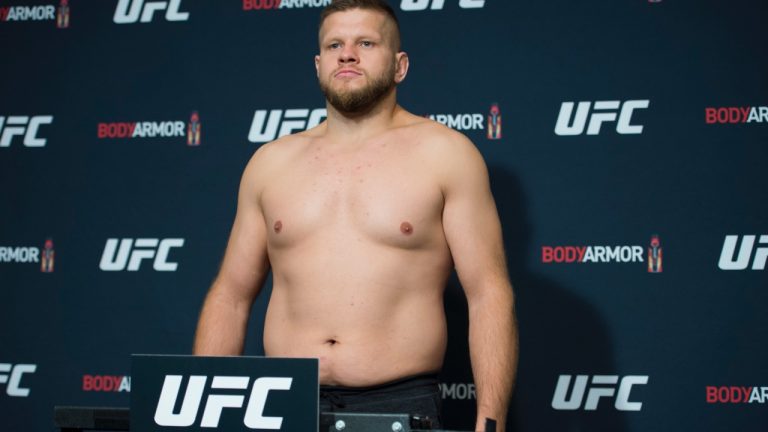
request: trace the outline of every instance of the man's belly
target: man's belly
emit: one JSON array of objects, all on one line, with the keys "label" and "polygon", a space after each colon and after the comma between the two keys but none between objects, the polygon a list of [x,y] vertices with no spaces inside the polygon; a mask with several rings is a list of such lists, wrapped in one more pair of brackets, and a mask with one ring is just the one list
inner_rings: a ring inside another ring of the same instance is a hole
[{"label": "man's belly", "polygon": [[276,281],[265,320],[264,343],[266,355],[274,357],[307,357],[320,359],[320,384],[359,387],[379,384],[410,376],[438,371],[442,365],[447,339],[447,332],[442,297],[442,287],[428,287],[383,294],[381,285],[367,292],[356,287],[334,287],[325,289],[312,286],[282,286]]}]

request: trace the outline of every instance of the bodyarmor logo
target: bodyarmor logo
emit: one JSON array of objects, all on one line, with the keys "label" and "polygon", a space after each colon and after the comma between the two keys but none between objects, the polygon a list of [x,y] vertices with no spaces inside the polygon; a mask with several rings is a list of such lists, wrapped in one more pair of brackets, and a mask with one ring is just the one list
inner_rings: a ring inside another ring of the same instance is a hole
[{"label": "bodyarmor logo", "polygon": [[754,257],[751,268],[753,270],[764,270],[768,256],[768,235],[760,235],[759,244],[767,245],[763,247],[754,247],[757,235],[746,235],[742,236],[741,244],[738,254],[736,254],[736,247],[739,237],[738,235],[726,235],[718,265],[721,270],[744,270],[748,268],[752,255],[752,251],[755,250]]},{"label": "bodyarmor logo", "polygon": [[472,383],[440,383],[439,387],[442,393],[442,399],[465,400],[476,399],[476,386]]},{"label": "bodyarmor logo", "polygon": [[53,116],[47,115],[41,115],[39,116],[0,116],[0,147],[8,147],[10,146],[14,136],[23,136],[23,145],[26,147],[42,147],[46,145],[47,140],[37,136],[41,125],[47,124],[51,124],[53,120]]},{"label": "bodyarmor logo", "polygon": [[68,28],[69,26],[70,9],[68,4],[68,0],[61,0],[60,4],[57,10],[56,20],[57,24],[57,28],[63,29],[64,28]]},{"label": "bodyarmor logo", "polygon": [[749,404],[756,403],[763,404],[768,403],[768,387],[764,386],[763,387],[751,386],[706,386],[706,401],[709,405],[718,403],[723,404]]},{"label": "bodyarmor logo", "polygon": [[6,392],[9,396],[16,397],[28,397],[31,389],[21,387],[21,380],[23,375],[29,373],[33,373],[36,371],[37,365],[33,364],[18,364],[14,365],[9,363],[0,363],[0,384],[7,384]]},{"label": "bodyarmor logo", "polygon": [[640,411],[642,407],[642,402],[631,402],[629,398],[633,385],[645,385],[648,381],[648,376],[632,375],[623,377],[618,387],[618,395],[616,391],[616,385],[619,381],[619,376],[613,375],[596,375],[592,377],[590,389],[586,391],[589,380],[589,375],[578,375],[575,380],[570,398],[566,400],[572,377],[571,375],[560,375],[557,384],[551,405],[556,410],[578,410],[582,407],[585,391],[587,396],[583,409],[592,411],[597,409],[600,398],[616,396],[614,407],[621,411]]},{"label": "bodyarmor logo", "polygon": [[155,1],[133,0],[118,0],[118,2],[113,19],[116,24],[129,24],[138,22],[147,23],[152,21],[154,13],[166,9],[165,18],[168,21],[187,21],[189,17],[189,12],[179,12],[181,0]]},{"label": "bodyarmor logo", "polygon": [[330,4],[332,0],[243,0],[243,10],[266,10],[290,8],[315,8],[324,7]]},{"label": "bodyarmor logo", "polygon": [[494,103],[490,108],[490,112],[487,118],[488,127],[487,134],[488,139],[494,140],[502,138],[502,120],[500,110],[497,104]]},{"label": "bodyarmor logo", "polygon": [[741,123],[768,123],[768,106],[747,106],[745,107],[709,107],[705,108],[705,120],[707,124],[724,124],[728,123],[732,124]]},{"label": "bodyarmor logo", "polygon": [[317,126],[327,116],[327,112],[325,108],[310,109],[288,109],[284,111],[280,109],[266,110],[256,110],[253,119],[248,138],[251,143],[263,143],[275,140],[275,139],[292,133],[295,131],[302,131]]},{"label": "bodyarmor logo", "polygon": [[142,260],[154,258],[153,267],[155,271],[176,271],[178,263],[168,261],[169,249],[184,246],[184,238],[170,238],[160,240],[156,238],[141,238],[135,239],[125,238],[121,240],[111,237],[107,242],[100,261],[100,269],[104,271],[139,271]]},{"label": "bodyarmor logo", "polygon": [[92,375],[83,375],[82,390],[90,392],[130,392],[131,388],[131,376]]},{"label": "bodyarmor logo", "polygon": [[660,245],[660,241],[658,235],[653,235],[651,238],[650,245],[648,248],[648,272],[653,273],[661,273],[663,269],[662,266],[662,249]]},{"label": "bodyarmor logo", "polygon": [[[404,11],[420,11],[429,9],[434,10],[442,10],[446,0],[401,0],[401,9]],[[465,9],[483,8],[485,4],[485,0],[459,0],[459,7]]]},{"label": "bodyarmor logo", "polygon": [[46,239],[45,243],[44,248],[41,252],[41,272],[46,273],[52,273],[54,270],[54,262],[55,252],[53,248],[53,243],[52,239]]},{"label": "bodyarmor logo", "polygon": [[39,21],[52,20],[56,19],[55,14],[56,8],[52,5],[37,5],[35,6],[8,6],[0,7],[0,22],[13,21]]},{"label": "bodyarmor logo", "polygon": [[[196,375],[190,376],[182,403],[178,413],[174,413],[182,381],[182,375],[166,375],[154,417],[156,425],[174,427],[189,427],[195,423],[208,377]],[[264,416],[264,410],[270,390],[290,390],[293,378],[287,377],[262,377],[254,380],[245,413],[244,424],[251,429],[265,429],[276,430],[282,427],[283,417],[270,417]],[[242,408],[245,401],[245,395],[227,394],[209,394],[206,401],[200,426],[213,428],[218,427],[221,414],[224,408]],[[243,376],[214,376],[210,388],[226,390],[247,390],[251,377]]]},{"label": "bodyarmor logo", "polygon": [[[563,102],[559,114],[555,128],[555,134],[562,136],[568,136],[581,135],[586,125],[587,127],[586,135],[599,135],[602,123],[616,121],[617,117],[617,112],[620,108],[616,130],[619,134],[641,134],[643,130],[643,125],[632,125],[631,120],[634,110],[648,108],[650,100],[630,100],[623,103],[614,99],[614,101],[596,101],[593,106],[590,101],[579,102],[575,115],[571,121],[574,106],[574,102]],[[587,117],[590,121],[587,126]],[[592,112],[590,116],[590,108],[592,108]]]},{"label": "bodyarmor logo", "polygon": [[191,115],[190,120],[187,126],[187,144],[190,146],[199,146],[200,142],[201,126],[198,112],[194,111]]},{"label": "bodyarmor logo", "polygon": [[151,122],[145,121],[143,122],[121,122],[99,123],[97,126],[97,136],[99,139],[112,138],[128,138],[185,137],[185,121],[171,121]]}]

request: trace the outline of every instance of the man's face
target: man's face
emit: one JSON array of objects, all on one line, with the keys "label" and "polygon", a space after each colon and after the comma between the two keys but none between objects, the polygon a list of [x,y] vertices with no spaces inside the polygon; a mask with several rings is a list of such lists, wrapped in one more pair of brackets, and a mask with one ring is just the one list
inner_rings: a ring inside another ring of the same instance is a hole
[{"label": "man's face", "polygon": [[396,53],[394,33],[395,26],[384,13],[360,9],[353,9],[348,11],[333,13],[326,18],[320,30],[320,54],[314,58],[320,87],[330,104],[342,113],[351,114],[366,112],[385,96],[404,78],[407,65],[405,53]]}]

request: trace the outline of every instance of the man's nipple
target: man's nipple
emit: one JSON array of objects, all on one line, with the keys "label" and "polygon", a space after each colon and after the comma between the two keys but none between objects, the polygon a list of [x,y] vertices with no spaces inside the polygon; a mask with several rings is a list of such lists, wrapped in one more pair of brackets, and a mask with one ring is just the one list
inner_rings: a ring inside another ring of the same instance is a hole
[{"label": "man's nipple", "polygon": [[408,222],[406,221],[401,223],[400,228],[401,232],[406,235],[409,235],[413,233],[413,226]]},{"label": "man's nipple", "polygon": [[273,228],[275,232],[276,233],[280,233],[282,229],[283,225],[281,221],[279,220],[275,222]]}]

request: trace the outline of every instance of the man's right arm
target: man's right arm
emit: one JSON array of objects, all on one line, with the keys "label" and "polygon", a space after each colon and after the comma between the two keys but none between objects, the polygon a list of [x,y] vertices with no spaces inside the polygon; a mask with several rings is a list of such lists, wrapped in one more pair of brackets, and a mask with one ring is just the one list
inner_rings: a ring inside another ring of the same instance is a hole
[{"label": "man's right arm", "polygon": [[265,220],[259,202],[259,194],[263,183],[260,178],[263,174],[259,168],[265,164],[258,161],[263,157],[261,148],[253,157],[247,166],[241,180],[238,196],[237,211],[220,271],[209,291],[203,305],[196,332],[193,351],[195,355],[225,356],[242,354],[247,326],[252,304],[260,289],[269,270],[267,251]]}]

